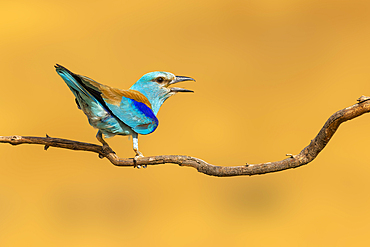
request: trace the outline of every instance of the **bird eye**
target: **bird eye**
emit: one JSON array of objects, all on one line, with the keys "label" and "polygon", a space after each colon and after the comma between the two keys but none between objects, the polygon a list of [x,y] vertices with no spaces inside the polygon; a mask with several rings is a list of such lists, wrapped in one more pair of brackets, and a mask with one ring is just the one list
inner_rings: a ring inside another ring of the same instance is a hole
[{"label": "bird eye", "polygon": [[164,78],[162,77],[158,77],[156,81],[159,83],[162,83],[164,80]]}]

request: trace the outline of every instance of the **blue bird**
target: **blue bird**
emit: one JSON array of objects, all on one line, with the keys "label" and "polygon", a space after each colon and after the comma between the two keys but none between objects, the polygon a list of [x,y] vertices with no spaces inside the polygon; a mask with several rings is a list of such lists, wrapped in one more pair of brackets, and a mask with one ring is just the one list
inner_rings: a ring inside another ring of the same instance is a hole
[{"label": "blue bird", "polygon": [[136,153],[135,158],[144,157],[138,148],[138,134],[144,135],[152,133],[157,127],[159,122],[156,116],[162,104],[171,96],[179,92],[194,92],[191,90],[174,87],[168,87],[176,83],[184,81],[196,81],[192,78],[183,76],[177,76],[168,72],[151,72],[144,75],[128,90],[124,90],[111,87],[101,84],[85,76],[79,75],[72,72],[63,66],[55,64],[56,72],[60,75],[74,95],[78,108],[82,110],[86,115],[91,126],[99,129],[97,133],[96,138],[103,144],[103,148],[110,147],[103,138],[103,134],[107,138],[117,135],[131,135],[133,139],[133,149]]}]

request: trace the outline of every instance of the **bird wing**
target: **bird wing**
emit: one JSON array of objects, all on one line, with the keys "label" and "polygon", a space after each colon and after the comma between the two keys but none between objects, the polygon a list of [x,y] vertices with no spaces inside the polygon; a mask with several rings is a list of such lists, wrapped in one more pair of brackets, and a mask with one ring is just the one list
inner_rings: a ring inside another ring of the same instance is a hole
[{"label": "bird wing", "polygon": [[[103,100],[105,104],[116,117],[129,126],[136,132],[143,135],[151,133],[158,127],[158,120],[151,108],[151,105],[148,99],[141,93],[135,90],[124,90],[110,87],[99,83],[87,77],[83,76],[77,75],[86,89],[100,101]],[[101,100],[98,99],[100,95]]]},{"label": "bird wing", "polygon": [[158,120],[151,108],[151,105],[148,99],[141,93],[135,90],[124,90],[110,87],[99,83],[88,77],[72,73],[67,69],[59,65],[57,65],[67,71],[87,93],[91,95],[117,118],[127,125],[131,127],[135,132],[143,135],[152,133],[158,127]]}]

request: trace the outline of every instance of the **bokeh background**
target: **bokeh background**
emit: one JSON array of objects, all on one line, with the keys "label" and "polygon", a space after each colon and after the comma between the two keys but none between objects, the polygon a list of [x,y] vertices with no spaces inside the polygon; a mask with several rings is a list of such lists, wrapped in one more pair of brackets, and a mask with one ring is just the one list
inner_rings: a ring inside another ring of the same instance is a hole
[{"label": "bokeh background", "polygon": [[[166,102],[159,113],[160,126],[154,133],[139,138],[140,150],[146,155],[185,154],[201,158],[213,164],[228,166],[282,160],[287,152],[296,154],[310,142],[331,114],[355,103],[358,97],[370,94],[370,2],[357,0],[328,0],[276,1],[260,0],[198,1],[194,0],[158,1],[64,1],[36,0],[32,1],[4,0],[0,2],[0,36],[1,110],[0,135],[18,135],[49,136],[96,143],[95,131],[88,123],[83,113],[77,109],[71,92],[54,70],[53,65],[59,63],[77,73],[86,75],[102,83],[123,89],[128,88],[146,72],[161,70],[194,77],[198,82],[187,82],[179,85],[194,90],[194,94],[177,95]],[[365,115],[341,126],[329,144],[314,162],[301,168],[252,177],[217,178],[200,174],[196,170],[169,164],[139,169],[115,167],[106,160],[99,159],[96,154],[52,148],[45,152],[42,146],[32,145],[13,146],[0,144],[0,246],[278,246],[369,246],[370,168],[370,116]],[[115,137],[107,140],[120,157],[133,157],[132,142],[126,137]]]}]

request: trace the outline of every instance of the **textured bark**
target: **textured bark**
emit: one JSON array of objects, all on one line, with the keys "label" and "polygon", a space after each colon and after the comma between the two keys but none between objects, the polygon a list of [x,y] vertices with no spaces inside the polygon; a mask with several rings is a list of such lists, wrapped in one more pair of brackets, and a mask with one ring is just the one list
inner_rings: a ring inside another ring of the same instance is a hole
[{"label": "textured bark", "polygon": [[103,146],[58,138],[52,138],[48,136],[44,137],[18,136],[0,136],[0,143],[8,143],[13,145],[26,144],[37,144],[44,145],[45,151],[50,147],[55,147],[76,150],[86,151],[98,153],[100,158],[107,158],[113,164],[117,166],[125,166],[129,167],[153,165],[168,163],[179,164],[177,165],[192,167],[207,175],[223,177],[231,176],[250,175],[262,174],[280,171],[301,166],[307,164],[317,157],[318,154],[323,150],[338,128],[341,123],[358,117],[370,111],[370,97],[363,96],[358,99],[359,103],[336,112],[328,119],[316,137],[297,155],[289,155],[290,157],[280,161],[256,164],[250,164],[239,166],[235,166],[229,167],[212,165],[200,159],[194,157],[179,155],[168,155],[147,157],[139,158],[136,162],[131,158],[120,158],[109,148],[103,149]]}]

